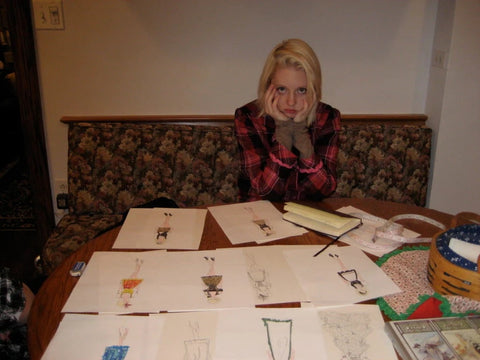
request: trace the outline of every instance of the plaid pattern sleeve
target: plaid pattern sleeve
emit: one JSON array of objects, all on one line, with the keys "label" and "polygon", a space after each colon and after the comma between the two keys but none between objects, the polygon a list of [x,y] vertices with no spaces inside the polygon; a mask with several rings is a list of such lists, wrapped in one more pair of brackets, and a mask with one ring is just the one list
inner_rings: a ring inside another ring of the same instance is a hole
[{"label": "plaid pattern sleeve", "polygon": [[236,110],[235,115],[235,130],[239,146],[240,160],[241,166],[239,179],[240,199],[246,201],[265,199],[273,201],[281,201],[311,199],[320,199],[331,194],[336,189],[336,178],[335,169],[338,150],[338,133],[340,129],[340,112],[325,104],[319,103],[317,110],[317,117],[315,123],[311,125],[310,133],[315,150],[315,154],[309,159],[300,159],[296,153],[289,150],[277,142],[274,135],[275,131],[275,122],[270,116],[258,117],[259,109],[254,101]]},{"label": "plaid pattern sleeve", "polygon": [[336,167],[339,148],[340,112],[328,105],[321,103],[317,110],[317,117],[311,128],[311,135],[314,146],[314,155],[309,159],[299,159],[298,164],[298,170],[299,174],[298,179],[298,197],[301,199],[313,199],[317,200],[330,195],[336,190],[337,181],[336,176]]}]

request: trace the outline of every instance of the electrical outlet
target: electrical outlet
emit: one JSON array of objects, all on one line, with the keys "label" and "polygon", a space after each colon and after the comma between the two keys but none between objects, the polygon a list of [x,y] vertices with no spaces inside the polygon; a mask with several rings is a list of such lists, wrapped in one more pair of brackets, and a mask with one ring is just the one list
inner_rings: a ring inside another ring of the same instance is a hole
[{"label": "electrical outlet", "polygon": [[56,205],[58,210],[61,210],[68,209],[68,194],[67,196],[68,191],[67,180],[65,179],[55,179],[54,184],[54,198],[56,201]]},{"label": "electrical outlet", "polygon": [[68,209],[68,195],[65,193],[61,193],[63,194],[58,194],[56,198],[57,206],[57,207],[59,210],[63,210]]}]

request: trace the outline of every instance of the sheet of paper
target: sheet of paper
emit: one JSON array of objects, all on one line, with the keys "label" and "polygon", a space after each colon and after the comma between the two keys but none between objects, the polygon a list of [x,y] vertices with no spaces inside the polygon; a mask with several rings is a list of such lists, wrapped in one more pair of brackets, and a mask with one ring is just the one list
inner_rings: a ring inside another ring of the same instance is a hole
[{"label": "sheet of paper", "polygon": [[[285,249],[284,254],[293,271],[296,275],[304,291],[314,304],[318,306],[352,304],[402,291],[371,259],[358,248],[351,246],[332,246],[314,258],[312,249]],[[352,281],[356,280],[360,282],[353,283],[356,287],[352,286]],[[342,272],[343,278],[338,274]],[[323,247],[319,246],[317,251]]]},{"label": "sheet of paper", "polygon": [[208,208],[229,239],[232,244],[240,244],[250,242],[256,242],[260,244],[287,237],[301,235],[308,231],[304,228],[297,226],[282,219],[282,214],[271,202],[264,200],[250,202],[225,205],[213,206]]},{"label": "sheet of paper", "polygon": [[[363,224],[358,228],[342,236],[339,240],[350,245],[358,247],[364,251],[380,257],[385,254],[394,250],[401,245],[388,247],[384,246],[377,246],[372,240],[375,234],[375,229],[384,224],[380,222],[365,219],[362,219]],[[351,206],[339,208],[337,211],[354,216],[363,215],[371,215],[364,211]],[[418,237],[420,234],[405,228],[402,235],[409,238]]]},{"label": "sheet of paper", "polygon": [[158,354],[156,359],[160,360],[171,359],[191,360],[214,359],[216,332],[217,334],[217,323],[218,315],[222,311],[210,311],[204,312],[169,313],[165,314],[153,315],[150,317],[160,319],[165,323],[164,330],[160,335],[157,341],[158,345]]},{"label": "sheet of paper", "polygon": [[305,302],[309,300],[303,290],[285,258],[282,250],[285,246],[260,246],[256,247],[250,247],[230,249],[217,249],[217,253],[221,254],[225,252],[231,253],[231,257],[235,257],[234,253],[242,252],[245,259],[246,266],[244,270],[246,271],[250,286],[253,291],[254,300],[256,305],[274,304],[294,302]]},{"label": "sheet of paper", "polygon": [[201,241],[207,210],[203,209],[152,208],[131,208],[113,246],[114,249],[176,249],[197,250]]},{"label": "sheet of paper", "polygon": [[275,309],[263,309],[257,308],[247,310],[225,311],[220,312],[219,316],[216,340],[215,359],[222,360],[241,360],[245,359],[254,360],[277,359],[330,359],[326,354],[321,335],[321,328],[316,309],[289,308]]},{"label": "sheet of paper", "polygon": [[166,261],[162,261],[160,273],[169,274],[162,278],[161,291],[171,294],[162,304],[163,309],[169,311],[179,311],[208,310],[241,307],[254,307],[255,303],[254,295],[247,276],[245,259],[240,251],[196,251],[192,252],[175,252],[167,253]]},{"label": "sheet of paper", "polygon": [[350,305],[352,306],[322,308],[318,308],[318,315],[321,323],[324,345],[329,359],[371,359],[394,360],[398,359],[392,344],[384,330],[384,322],[380,310],[377,305]]},{"label": "sheet of paper", "polygon": [[158,280],[159,275],[157,264],[162,262],[163,257],[168,253],[159,249],[158,251],[133,252],[95,252],[88,263],[86,268],[69,297],[62,311],[67,312],[132,313],[148,313],[162,310],[159,305],[167,295],[161,292]]},{"label": "sheet of paper", "polygon": [[163,331],[164,318],[153,318],[146,316],[125,316],[70,314],[65,314],[55,334],[42,357],[42,360],[53,360],[64,359],[75,360],[113,358],[108,355],[116,351],[126,353],[126,359],[138,360],[155,359],[157,355],[159,334]]}]

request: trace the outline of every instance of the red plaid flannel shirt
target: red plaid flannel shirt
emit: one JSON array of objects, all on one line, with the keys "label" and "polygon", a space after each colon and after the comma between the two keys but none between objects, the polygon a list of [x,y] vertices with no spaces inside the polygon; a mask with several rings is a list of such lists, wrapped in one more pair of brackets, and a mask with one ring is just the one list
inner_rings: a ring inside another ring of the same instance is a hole
[{"label": "red plaid flannel shirt", "polygon": [[333,193],[336,188],[336,166],[338,150],[338,136],[340,128],[340,112],[325,103],[319,102],[316,112],[316,119],[309,128],[310,135],[314,146],[314,153],[311,158],[301,159],[294,148],[292,152],[276,141],[274,134],[275,130],[274,120],[270,116],[258,117],[259,110],[254,100],[235,111],[235,131],[239,146],[241,165],[239,180],[240,196],[241,201],[251,201],[263,199],[274,201],[307,200],[319,200]]}]

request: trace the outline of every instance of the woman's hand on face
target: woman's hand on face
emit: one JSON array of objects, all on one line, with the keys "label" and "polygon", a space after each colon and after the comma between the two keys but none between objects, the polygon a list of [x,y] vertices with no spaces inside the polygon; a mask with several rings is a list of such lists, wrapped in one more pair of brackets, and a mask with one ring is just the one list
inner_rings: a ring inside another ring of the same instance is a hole
[{"label": "woman's hand on face", "polygon": [[278,108],[278,103],[279,97],[276,90],[274,85],[270,84],[269,88],[267,90],[265,98],[265,112],[276,120],[282,121],[286,121],[290,119],[290,118],[283,114]]},{"label": "woman's hand on face", "polygon": [[303,99],[303,106],[301,110],[297,113],[293,120],[294,120],[295,123],[299,123],[305,121],[309,112],[311,108],[307,100],[305,99]]}]

